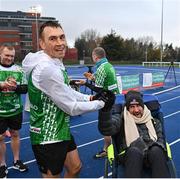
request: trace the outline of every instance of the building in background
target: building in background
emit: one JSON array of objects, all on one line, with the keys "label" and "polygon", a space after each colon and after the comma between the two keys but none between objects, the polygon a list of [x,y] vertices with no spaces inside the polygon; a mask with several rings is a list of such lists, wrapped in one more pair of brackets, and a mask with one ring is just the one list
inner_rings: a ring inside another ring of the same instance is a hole
[{"label": "building in background", "polygon": [[[19,11],[15,12],[7,11],[0,11],[0,46],[3,44],[10,44],[14,46],[16,50],[16,54],[19,60],[24,58],[25,55],[30,52],[34,52],[38,50],[39,49],[38,44],[38,39],[37,41],[38,35],[38,30],[40,25],[45,22],[51,20],[51,21],[55,21],[57,22],[56,18],[52,17],[41,17],[41,14],[37,12],[25,12]],[[71,59],[77,59],[77,50],[75,49],[68,49],[66,55],[66,59],[71,56]]]}]

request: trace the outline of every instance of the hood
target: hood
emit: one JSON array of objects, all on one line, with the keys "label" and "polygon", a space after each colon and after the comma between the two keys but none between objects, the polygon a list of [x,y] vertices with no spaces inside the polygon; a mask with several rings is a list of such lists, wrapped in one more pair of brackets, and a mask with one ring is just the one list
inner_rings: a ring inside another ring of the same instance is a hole
[{"label": "hood", "polygon": [[38,64],[43,60],[43,56],[46,54],[42,51],[39,51],[35,53],[31,53],[31,52],[27,54],[22,62],[22,66],[27,78],[29,78],[29,76],[34,67]]}]

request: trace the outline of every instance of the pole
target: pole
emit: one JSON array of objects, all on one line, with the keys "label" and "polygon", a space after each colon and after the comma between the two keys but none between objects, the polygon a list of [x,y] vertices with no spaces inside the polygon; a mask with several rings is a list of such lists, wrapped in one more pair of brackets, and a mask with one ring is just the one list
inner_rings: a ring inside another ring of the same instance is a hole
[{"label": "pole", "polygon": [[37,12],[38,13],[36,9],[36,39],[37,51],[39,51],[39,37],[38,24],[38,17],[37,14],[38,16]]},{"label": "pole", "polygon": [[161,17],[161,45],[160,58],[161,63],[163,59],[163,9],[164,3],[163,5],[163,0],[162,0],[162,4]]}]

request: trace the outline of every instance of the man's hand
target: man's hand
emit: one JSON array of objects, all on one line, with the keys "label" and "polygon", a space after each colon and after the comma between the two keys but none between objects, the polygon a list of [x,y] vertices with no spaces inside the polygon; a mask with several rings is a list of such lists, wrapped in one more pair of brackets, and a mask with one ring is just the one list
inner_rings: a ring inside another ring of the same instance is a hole
[{"label": "man's hand", "polygon": [[76,80],[75,84],[78,85],[83,85],[87,82],[84,80]]},{"label": "man's hand", "polygon": [[11,84],[11,86],[12,86],[16,87],[17,85],[16,79],[13,77],[8,77],[6,80],[7,82]]},{"label": "man's hand", "polygon": [[105,105],[102,109],[102,111],[109,111],[111,110],[113,105],[115,102],[115,94],[112,92],[108,90],[103,90],[101,91],[94,96],[93,95],[92,100],[101,100],[105,102]]},{"label": "man's hand", "polygon": [[17,83],[15,79],[16,78],[11,77],[8,77],[4,82],[0,84],[0,87],[2,91],[14,91],[17,87]]},{"label": "man's hand", "polygon": [[83,75],[89,80],[94,81],[95,79],[93,74],[88,72],[85,72]]}]

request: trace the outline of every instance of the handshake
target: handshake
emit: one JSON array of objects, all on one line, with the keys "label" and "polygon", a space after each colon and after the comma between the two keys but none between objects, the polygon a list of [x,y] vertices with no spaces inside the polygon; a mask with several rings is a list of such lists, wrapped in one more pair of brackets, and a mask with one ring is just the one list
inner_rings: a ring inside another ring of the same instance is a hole
[{"label": "handshake", "polygon": [[101,100],[105,102],[105,106],[101,109],[102,111],[106,112],[111,110],[113,105],[114,105],[115,101],[115,94],[111,91],[107,90],[103,90],[103,89],[96,94],[97,95],[92,96],[91,100]]}]

